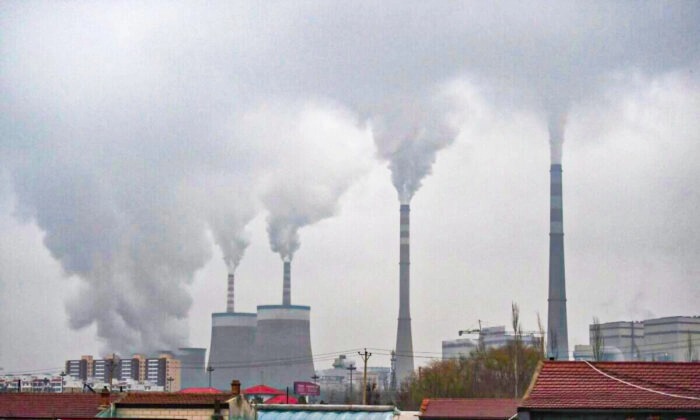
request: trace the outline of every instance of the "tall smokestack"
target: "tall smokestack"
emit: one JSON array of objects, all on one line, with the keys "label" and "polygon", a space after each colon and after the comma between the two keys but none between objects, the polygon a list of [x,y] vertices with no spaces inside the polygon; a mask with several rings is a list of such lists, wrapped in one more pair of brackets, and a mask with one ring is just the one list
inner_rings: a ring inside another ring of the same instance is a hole
[{"label": "tall smokestack", "polygon": [[399,311],[396,346],[396,370],[397,386],[400,386],[401,382],[407,378],[413,373],[414,367],[412,343],[412,336],[410,312],[410,218],[410,207],[407,203],[400,206],[400,259],[399,263],[400,273],[399,279],[400,283],[400,290]]},{"label": "tall smokestack", "polygon": [[229,272],[228,277],[227,302],[227,307],[226,312],[230,313],[234,313],[235,312],[234,307],[234,274]]},{"label": "tall smokestack", "polygon": [[287,306],[291,305],[291,265],[290,261],[285,260],[283,270],[283,305]]},{"label": "tall smokestack", "polygon": [[558,360],[568,360],[569,353],[566,302],[563,227],[562,184],[562,167],[560,163],[551,164],[550,223],[549,275],[548,322],[548,357]]}]

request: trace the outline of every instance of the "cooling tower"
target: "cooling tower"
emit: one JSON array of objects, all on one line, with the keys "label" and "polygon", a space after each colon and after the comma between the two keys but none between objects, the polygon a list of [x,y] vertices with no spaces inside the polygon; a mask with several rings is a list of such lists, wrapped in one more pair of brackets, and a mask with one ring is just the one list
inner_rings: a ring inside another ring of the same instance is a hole
[{"label": "cooling tower", "polygon": [[206,386],[207,382],[205,371],[206,348],[179,348],[175,357],[181,361],[181,389]]},{"label": "cooling tower", "polygon": [[561,164],[552,164],[550,172],[551,176],[550,217],[549,279],[548,318],[547,342],[548,357],[558,360],[568,360],[568,338],[565,281],[563,218],[562,193],[562,169]]},{"label": "cooling tower", "polygon": [[255,340],[255,364],[251,374],[253,378],[252,383],[262,383],[282,389],[286,387],[292,388],[294,381],[308,381],[314,374],[310,335],[310,307],[295,305],[264,305],[257,307],[257,328]]},{"label": "cooling tower", "polygon": [[212,325],[211,342],[209,358],[209,367],[214,369],[211,373],[211,386],[219,389],[226,390],[230,389],[230,384],[233,379],[238,379],[243,384],[251,384],[253,379],[250,375],[251,371],[250,367],[252,363],[256,331],[256,314],[250,313],[237,313],[225,312],[212,314]]},{"label": "cooling tower", "polygon": [[399,263],[400,273],[399,280],[400,284],[399,299],[399,311],[396,346],[396,372],[397,386],[412,374],[414,369],[412,342],[412,336],[410,312],[410,242],[410,206],[403,203],[400,207],[400,259]]}]

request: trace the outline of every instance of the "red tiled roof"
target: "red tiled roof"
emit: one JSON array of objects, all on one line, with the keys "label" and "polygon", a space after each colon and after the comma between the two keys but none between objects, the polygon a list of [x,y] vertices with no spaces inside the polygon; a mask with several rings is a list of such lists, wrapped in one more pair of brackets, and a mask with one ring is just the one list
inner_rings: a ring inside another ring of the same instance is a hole
[{"label": "red tiled roof", "polygon": [[246,389],[242,391],[243,394],[248,395],[285,395],[285,392],[265,385],[257,385]]},{"label": "red tiled roof", "polygon": [[[0,393],[0,417],[50,418],[65,417],[94,417],[106,407],[99,408],[102,401],[100,394],[86,393]],[[114,402],[120,395],[112,394],[109,401]]]},{"label": "red tiled roof", "polygon": [[475,419],[507,419],[516,414],[519,399],[492,398],[472,398],[452,399],[432,398],[423,401],[420,417],[425,419],[436,418]]},{"label": "red tiled roof", "polygon": [[186,388],[179,391],[179,393],[198,393],[219,394],[224,393],[224,392],[220,390],[215,388],[205,387],[192,387],[190,388]]},{"label": "red tiled roof", "polygon": [[585,362],[545,361],[541,366],[532,386],[520,407],[530,409],[621,409],[700,410],[700,363],[664,362],[593,362],[589,365]]},{"label": "red tiled roof", "polygon": [[297,404],[298,402],[297,398],[296,398],[292,396],[287,397],[286,395],[278,395],[273,397],[263,402],[265,403],[263,404]]},{"label": "red tiled roof", "polygon": [[179,407],[188,406],[213,406],[217,400],[222,404],[232,398],[234,394],[228,393],[220,393],[216,394],[210,393],[178,393],[156,392],[130,392],[116,404],[117,407],[154,406],[175,406]]}]

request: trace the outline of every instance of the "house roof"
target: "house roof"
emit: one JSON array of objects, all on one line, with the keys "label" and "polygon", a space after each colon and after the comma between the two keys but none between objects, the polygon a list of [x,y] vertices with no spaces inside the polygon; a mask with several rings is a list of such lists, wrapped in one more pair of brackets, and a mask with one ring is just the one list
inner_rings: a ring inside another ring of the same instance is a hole
[{"label": "house roof", "polygon": [[285,392],[265,385],[260,384],[248,388],[242,391],[243,394],[248,395],[285,395]]},{"label": "house roof", "polygon": [[257,420],[297,420],[307,418],[317,420],[394,420],[398,413],[393,406],[375,406],[353,405],[310,405],[262,404],[256,406],[257,416]]},{"label": "house roof", "polygon": [[186,388],[179,391],[177,392],[181,393],[192,394],[190,393],[203,394],[201,393],[210,394],[220,394],[224,393],[224,392],[218,389],[209,387],[189,387],[191,388]]},{"label": "house roof", "polygon": [[586,409],[645,409],[668,410],[700,410],[700,363],[662,362],[593,362],[545,361],[540,366],[520,409],[567,409],[571,410]]},{"label": "house roof", "polygon": [[292,396],[287,397],[286,395],[279,395],[272,397],[263,402],[266,404],[296,404],[298,403],[298,399]]},{"label": "house roof", "polygon": [[213,407],[217,401],[223,406],[226,401],[230,400],[234,395],[230,393],[178,393],[156,392],[130,392],[115,404],[117,408],[136,407],[177,407],[184,408]]},{"label": "house roof", "polygon": [[517,407],[520,400],[516,399],[498,398],[466,398],[454,399],[433,398],[424,400],[421,406],[421,412],[420,417],[423,419],[442,418],[465,419],[507,419],[513,416],[517,411]]},{"label": "house roof", "polygon": [[[101,405],[102,401],[100,394],[88,393],[0,393],[0,417],[48,418],[67,417],[94,417],[106,407]],[[114,402],[119,398],[119,394],[112,394],[109,402]]]}]

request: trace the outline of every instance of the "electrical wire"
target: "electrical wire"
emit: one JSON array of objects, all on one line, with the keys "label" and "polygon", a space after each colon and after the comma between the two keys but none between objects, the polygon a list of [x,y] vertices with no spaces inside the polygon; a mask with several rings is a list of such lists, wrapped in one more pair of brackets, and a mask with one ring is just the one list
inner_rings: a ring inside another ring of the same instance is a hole
[{"label": "electrical wire", "polygon": [[673,394],[660,391],[649,388],[643,387],[615,377],[600,370],[593,365],[587,361],[583,361],[591,368],[598,373],[608,378],[624,384],[641,390],[675,398],[690,399],[688,400],[700,401],[700,397],[687,396],[683,395]]}]

